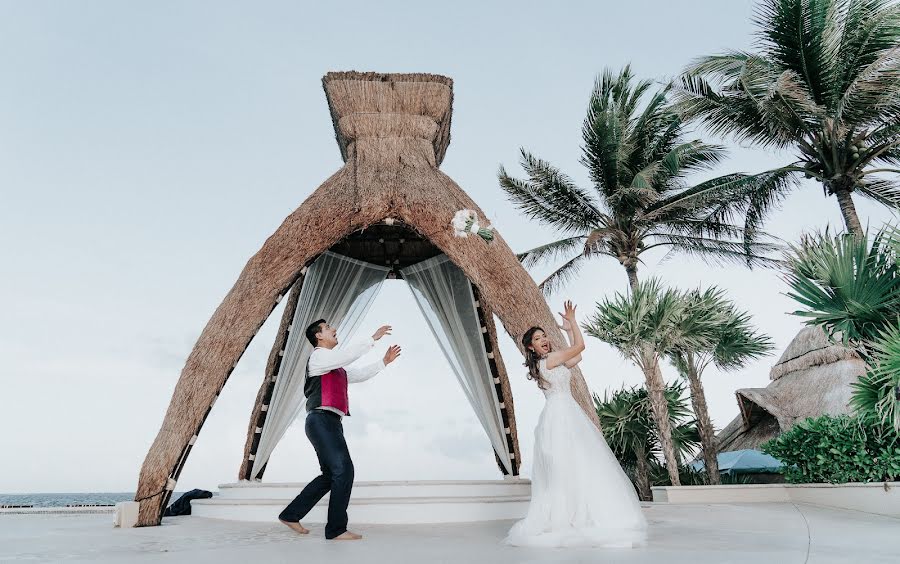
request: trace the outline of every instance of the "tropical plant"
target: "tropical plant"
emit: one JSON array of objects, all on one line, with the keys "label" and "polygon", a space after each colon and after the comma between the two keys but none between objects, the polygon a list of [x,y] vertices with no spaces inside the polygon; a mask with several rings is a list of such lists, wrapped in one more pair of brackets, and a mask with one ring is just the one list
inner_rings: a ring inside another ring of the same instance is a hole
[{"label": "tropical plant", "polygon": [[[765,147],[795,149],[797,161],[779,170],[801,172],[821,183],[826,196],[836,196],[847,230],[856,236],[864,233],[851,195],[857,193],[895,209],[900,205],[900,183],[896,178],[900,155],[900,5],[890,0],[761,0],[755,17],[757,52],[734,51],[701,58],[688,67],[675,91],[679,109],[687,119],[699,119],[714,134],[728,135]],[[779,201],[794,187],[791,183],[772,184],[770,192],[757,191],[757,208],[766,209]],[[757,224],[760,218],[748,215],[748,221]]]},{"label": "tropical plant", "polygon": [[[660,445],[672,483],[678,485],[678,458],[676,452],[665,393],[666,386],[660,368],[660,359],[677,348],[698,350],[709,346],[715,335],[713,320],[698,322],[691,328],[683,322],[689,303],[679,291],[663,288],[658,280],[652,279],[637,284],[630,294],[617,293],[615,297],[599,303],[594,314],[583,326],[587,333],[613,346],[626,358],[635,363],[643,371],[654,421],[658,429]],[[716,312],[705,312],[711,315]]]},{"label": "tropical plant", "polygon": [[891,481],[900,478],[900,437],[891,425],[875,425],[847,415],[835,416],[826,415],[800,421],[789,430],[762,445],[762,450],[784,462],[783,472],[787,481],[793,483],[833,483]]},{"label": "tropical plant", "polygon": [[785,261],[787,269],[786,279],[792,290],[787,294],[806,308],[793,313],[808,319],[807,323],[821,326],[831,338],[857,350],[868,365],[868,371],[854,384],[851,405],[863,420],[879,424],[891,424],[900,432],[900,263],[900,233],[895,229],[887,229],[876,234],[871,240],[866,236],[841,235],[833,237],[826,233],[804,237],[800,244],[792,248]]},{"label": "tropical plant", "polygon": [[693,409],[696,416],[703,457],[710,484],[720,484],[720,479],[717,458],[718,451],[713,424],[710,418],[701,377],[706,368],[711,364],[724,371],[741,369],[749,362],[769,354],[774,347],[770,338],[757,332],[753,326],[749,314],[738,310],[734,303],[726,299],[723,291],[713,286],[703,291],[699,289],[686,293],[687,306],[681,319],[679,333],[684,334],[695,333],[712,334],[712,339],[684,340],[689,346],[676,346],[668,354],[670,360],[685,380],[689,383]]},{"label": "tropical plant", "polygon": [[871,368],[853,384],[854,390],[850,404],[863,420],[882,425],[889,424],[900,433],[900,319],[896,319],[884,329],[878,339],[870,344],[871,354]]},{"label": "tropical plant", "polygon": [[900,273],[897,262],[898,233],[892,229],[877,233],[871,240],[865,235],[858,237],[847,235],[832,236],[827,232],[804,236],[799,244],[791,248],[785,259],[787,271],[786,280],[792,290],[787,295],[806,308],[792,313],[808,319],[807,324],[821,326],[831,337],[840,339],[844,344],[859,349],[868,359],[867,344],[878,338],[886,324],[894,320],[900,311]]},{"label": "tropical plant", "polygon": [[[595,408],[608,444],[626,473],[632,480],[641,500],[652,500],[651,486],[659,481],[653,478],[654,469],[659,467],[657,456],[661,453],[659,431],[654,422],[647,389],[632,387],[605,394],[602,399],[594,393]],[[684,395],[684,386],[679,382],[667,386],[664,393],[668,406],[669,419],[678,460],[694,452],[699,440],[695,421],[690,419],[691,413]]]},{"label": "tropical plant", "polygon": [[593,190],[585,190],[557,168],[521,149],[521,165],[528,178],[524,180],[512,177],[501,166],[498,181],[512,202],[528,217],[555,229],[564,237],[518,255],[526,267],[565,259],[541,284],[548,295],[572,277],[587,260],[602,256],[613,257],[625,268],[631,288],[638,286],[637,270],[642,254],[661,247],[720,263],[772,264],[768,254],[778,247],[749,220],[746,226],[731,225],[728,220],[737,210],[759,218],[766,212],[757,206],[755,194],[784,190],[791,181],[789,172],[777,171],[759,175],[729,174],[690,186],[687,177],[693,173],[711,170],[725,158],[723,147],[685,138],[683,122],[667,102],[668,87],[652,93],[652,82],[635,80],[628,66],[616,75],[606,69],[596,82],[582,130],[582,163],[588,170]]}]

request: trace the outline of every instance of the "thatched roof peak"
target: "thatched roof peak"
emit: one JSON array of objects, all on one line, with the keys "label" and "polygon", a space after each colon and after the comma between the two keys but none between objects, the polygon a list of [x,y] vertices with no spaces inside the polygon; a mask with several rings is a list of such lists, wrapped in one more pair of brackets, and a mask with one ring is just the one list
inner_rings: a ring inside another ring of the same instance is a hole
[{"label": "thatched roof peak", "polygon": [[333,81],[344,80],[381,82],[431,82],[440,83],[452,88],[453,84],[452,78],[442,75],[427,73],[386,73],[351,71],[333,71],[327,73],[323,78],[323,84]]},{"label": "thatched roof peak", "polygon": [[832,342],[823,330],[818,326],[809,326],[802,329],[789,344],[780,358],[770,371],[770,379],[775,380],[789,373],[813,367],[850,359],[860,359],[859,355],[851,349]]},{"label": "thatched roof peak", "polygon": [[323,78],[323,85],[334,125],[338,144],[345,162],[348,158],[348,149],[353,141],[363,136],[392,137],[411,137],[427,140],[432,144],[437,165],[442,161],[450,141],[450,126],[452,110],[453,82],[451,78],[440,75],[421,73],[399,74],[349,71],[345,72],[329,72]]}]

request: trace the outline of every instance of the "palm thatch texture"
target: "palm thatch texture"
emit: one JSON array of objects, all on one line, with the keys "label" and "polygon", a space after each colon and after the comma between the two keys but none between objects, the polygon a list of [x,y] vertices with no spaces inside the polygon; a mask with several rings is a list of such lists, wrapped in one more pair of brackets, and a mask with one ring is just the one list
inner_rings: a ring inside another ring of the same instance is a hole
[{"label": "palm thatch texture", "polygon": [[644,374],[651,407],[659,433],[661,447],[672,484],[679,485],[679,468],[665,396],[665,385],[660,366],[660,359],[677,350],[703,350],[711,347],[716,337],[717,327],[722,321],[721,312],[711,308],[698,308],[692,312],[688,311],[692,304],[677,290],[664,288],[656,278],[641,283],[629,294],[617,293],[615,297],[599,303],[594,315],[583,325],[587,333],[611,345],[641,369]]},{"label": "palm thatch texture", "polygon": [[802,329],[788,346],[770,372],[771,383],[767,387],[738,389],[736,393],[740,414],[721,430],[716,439],[720,452],[747,449],[759,449],[761,445],[791,428],[798,422],[810,417],[851,413],[850,405],[852,386],[866,372],[866,364],[855,351],[831,340],[821,327],[814,325]]},{"label": "palm thatch texture", "polygon": [[805,308],[794,314],[808,318],[808,323],[821,326],[831,338],[855,349],[868,364],[869,370],[854,386],[852,405],[863,417],[891,424],[900,431],[900,373],[896,369],[900,362],[900,239],[900,230],[889,228],[875,234],[871,239],[867,236],[839,235],[833,238],[827,232],[806,237],[789,254],[786,262],[788,269],[786,277],[791,289],[789,295]]},{"label": "palm thatch texture", "polygon": [[[528,179],[513,178],[501,167],[498,180],[512,202],[527,216],[555,229],[564,237],[519,255],[527,268],[545,262],[564,261],[541,285],[548,295],[572,278],[586,261],[601,256],[612,257],[625,268],[631,288],[636,287],[638,266],[644,253],[661,248],[698,257],[716,263],[771,264],[770,252],[777,248],[773,240],[756,229],[770,202],[759,195],[784,190],[791,183],[790,172],[778,171],[757,175],[729,174],[691,185],[689,175],[714,169],[726,157],[723,147],[685,138],[685,126],[667,101],[668,87],[654,92],[651,81],[636,80],[628,66],[617,74],[607,69],[596,81],[582,129],[582,163],[588,170],[593,190],[581,188],[555,166],[522,149],[521,164]],[[731,223],[739,214],[751,218],[744,226]]]},{"label": "palm thatch texture", "polygon": [[[826,196],[835,195],[848,231],[859,236],[863,231],[851,194],[857,193],[893,208],[900,206],[900,185],[898,179],[900,156],[900,5],[891,0],[761,0],[755,16],[757,52],[732,51],[699,59],[688,67],[676,90],[680,111],[689,119],[697,118],[716,134],[730,135],[765,147],[788,148],[796,151],[797,161],[779,170],[800,172],[821,182]],[[757,195],[761,208],[786,196],[792,184],[787,183]]]},{"label": "palm thatch texture", "polygon": [[[282,297],[300,278],[302,269],[345,238],[376,224],[401,222],[428,240],[460,267],[478,291],[483,302],[497,315],[517,344],[530,325],[544,326],[556,347],[566,343],[540,291],[499,234],[489,244],[479,238],[455,238],[448,224],[457,210],[470,209],[487,217],[465,192],[437,168],[448,147],[452,101],[452,79],[428,74],[386,74],[349,72],[327,74],[322,81],[345,164],[306,199],[265,242],[260,250],[252,257],[204,329],[187,360],[159,432],[148,453],[141,471],[136,497],[140,502],[139,525],[156,525],[192,446],[213,404],[247,346]],[[572,383],[574,395],[590,418],[597,420],[585,382],[577,369]]]},{"label": "palm thatch texture", "polygon": [[[652,501],[652,470],[661,452],[659,430],[655,423],[647,389],[634,387],[604,394],[602,399],[597,395],[593,395],[596,410],[606,440],[625,471],[631,478],[641,499],[645,501]],[[696,421],[689,419],[691,414],[684,396],[684,385],[677,382],[666,386],[664,393],[667,402],[670,425],[678,460],[682,460],[694,450],[699,443],[699,436]]]},{"label": "palm thatch texture", "polygon": [[686,346],[676,346],[667,355],[681,375],[688,382],[702,448],[702,454],[709,483],[714,485],[720,483],[715,432],[708,410],[701,378],[704,371],[711,364],[724,371],[732,371],[745,367],[747,363],[770,353],[774,345],[769,337],[758,333],[752,325],[750,315],[737,309],[736,305],[726,298],[720,289],[713,287],[704,290],[694,290],[683,296],[687,303],[681,323],[682,334],[704,334],[712,336],[709,340],[703,339],[694,342],[684,340]]}]

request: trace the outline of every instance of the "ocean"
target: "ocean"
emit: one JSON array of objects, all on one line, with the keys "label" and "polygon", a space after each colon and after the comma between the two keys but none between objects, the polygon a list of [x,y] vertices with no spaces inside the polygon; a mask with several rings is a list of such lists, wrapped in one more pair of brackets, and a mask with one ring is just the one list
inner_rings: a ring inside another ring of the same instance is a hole
[{"label": "ocean", "polygon": [[[97,492],[93,493],[41,493],[19,494],[0,494],[0,507],[11,506],[56,507],[62,507],[78,505],[111,505],[124,501],[130,501],[134,499],[134,492]],[[178,498],[184,492],[173,492],[170,503]]]}]

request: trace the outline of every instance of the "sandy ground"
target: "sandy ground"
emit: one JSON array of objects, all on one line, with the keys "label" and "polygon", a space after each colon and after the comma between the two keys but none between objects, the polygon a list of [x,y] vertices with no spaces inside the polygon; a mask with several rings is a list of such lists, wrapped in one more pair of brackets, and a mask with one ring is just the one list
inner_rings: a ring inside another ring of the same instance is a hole
[{"label": "sandy ground", "polygon": [[280,524],[247,523],[188,517],[166,519],[161,527],[119,530],[111,527],[112,515],[0,515],[0,562],[167,562],[264,564],[281,562],[342,563],[489,563],[600,562],[689,564],[706,563],[875,563],[900,561],[896,537],[900,519],[806,505],[778,504],[687,505],[658,504],[644,508],[651,528],[647,546],[636,549],[528,549],[501,546],[500,542],[511,522],[445,525],[391,526],[361,526],[353,528],[367,537],[357,542],[325,542],[321,526],[311,525],[311,536],[298,536]]}]

